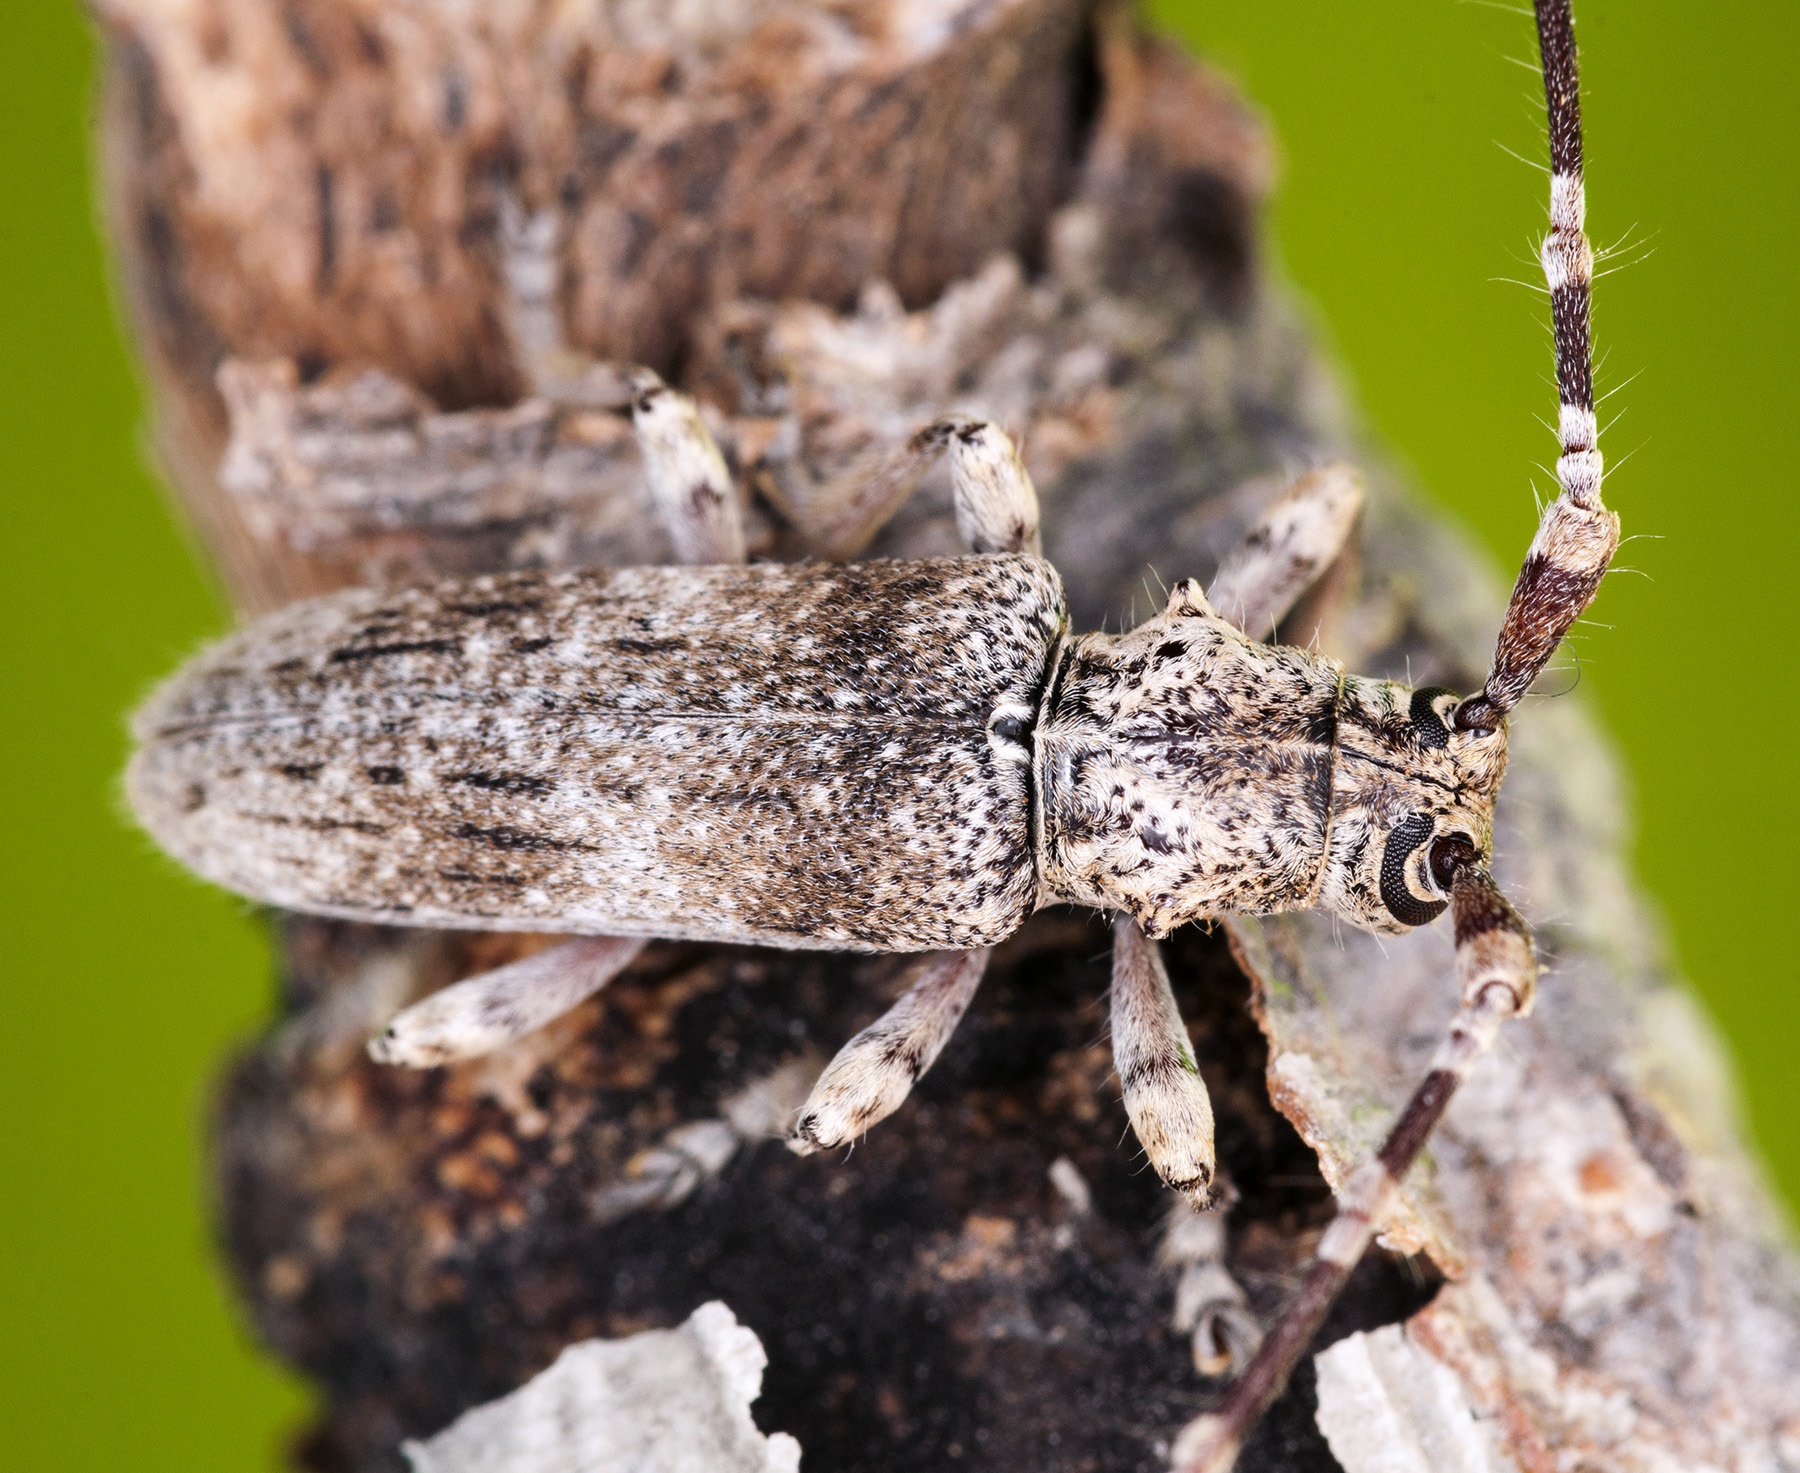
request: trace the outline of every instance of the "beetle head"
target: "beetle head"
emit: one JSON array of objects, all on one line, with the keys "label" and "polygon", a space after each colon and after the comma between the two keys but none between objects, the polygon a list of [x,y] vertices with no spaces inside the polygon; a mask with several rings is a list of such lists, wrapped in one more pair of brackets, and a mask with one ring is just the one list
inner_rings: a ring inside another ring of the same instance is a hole
[{"label": "beetle head", "polygon": [[1491,847],[1494,804],[1506,761],[1507,729],[1504,720],[1487,730],[1457,730],[1453,719],[1458,696],[1441,688],[1412,689],[1398,684],[1349,677],[1345,682],[1338,714],[1338,738],[1325,866],[1318,902],[1363,929],[1395,934],[1434,920],[1447,906],[1455,871],[1470,863],[1486,865]]}]

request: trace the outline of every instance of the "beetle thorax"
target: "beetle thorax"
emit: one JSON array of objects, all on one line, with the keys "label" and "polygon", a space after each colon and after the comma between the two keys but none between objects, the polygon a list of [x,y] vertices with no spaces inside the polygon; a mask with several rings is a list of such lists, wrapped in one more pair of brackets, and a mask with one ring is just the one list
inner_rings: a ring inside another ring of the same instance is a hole
[{"label": "beetle thorax", "polygon": [[1325,868],[1336,714],[1343,674],[1338,663],[1294,648],[1257,644],[1212,612],[1196,583],[1178,584],[1165,611],[1123,635],[1086,635],[1067,642],[1053,667],[1035,734],[1038,787],[1035,826],[1041,897],[1126,911],[1153,937],[1202,916],[1302,909],[1315,903]]},{"label": "beetle thorax", "polygon": [[1451,730],[1452,693],[1347,677],[1337,662],[1299,649],[1253,642],[1210,609],[1197,583],[1178,584],[1166,610],[1122,636],[1088,635],[1067,641],[1054,661],[1035,732],[1037,786],[1034,830],[1041,902],[1068,901],[1128,913],[1153,937],[1191,920],[1231,914],[1262,914],[1324,906],[1364,929],[1394,933],[1436,918],[1448,893],[1436,872],[1461,847],[1485,857],[1491,842],[1493,802],[1505,761],[1506,729],[1471,734]]}]

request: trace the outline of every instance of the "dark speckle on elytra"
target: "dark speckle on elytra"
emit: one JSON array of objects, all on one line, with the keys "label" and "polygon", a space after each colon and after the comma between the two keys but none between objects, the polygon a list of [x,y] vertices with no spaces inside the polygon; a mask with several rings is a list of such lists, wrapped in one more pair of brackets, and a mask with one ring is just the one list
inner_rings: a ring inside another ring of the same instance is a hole
[{"label": "dark speckle on elytra", "polygon": [[354,663],[394,655],[413,653],[452,653],[460,650],[460,640],[447,638],[398,642],[384,645],[348,646],[333,650],[329,658],[333,664]]},{"label": "dark speckle on elytra", "polygon": [[611,641],[611,647],[621,653],[640,654],[660,654],[687,650],[687,641],[683,638],[643,639],[619,638]]},{"label": "dark speckle on elytra", "polygon": [[401,768],[389,765],[370,766],[365,771],[369,780],[378,785],[388,786],[401,785],[405,783],[405,773]]},{"label": "dark speckle on elytra", "polygon": [[484,617],[500,613],[513,613],[536,612],[543,608],[542,600],[534,599],[494,600],[447,606],[445,611],[471,617]]},{"label": "dark speckle on elytra", "polygon": [[536,833],[505,825],[486,827],[470,823],[459,823],[453,830],[455,837],[479,842],[501,850],[530,852],[567,849],[575,846],[547,835]]},{"label": "dark speckle on elytra", "polygon": [[526,774],[475,770],[458,772],[447,775],[445,781],[486,791],[540,795],[551,790],[552,784],[546,779]]},{"label": "dark speckle on elytra", "polygon": [[342,831],[348,831],[370,836],[379,836],[387,832],[387,826],[368,820],[345,820],[322,817],[298,819],[299,826],[314,833],[327,834]]}]

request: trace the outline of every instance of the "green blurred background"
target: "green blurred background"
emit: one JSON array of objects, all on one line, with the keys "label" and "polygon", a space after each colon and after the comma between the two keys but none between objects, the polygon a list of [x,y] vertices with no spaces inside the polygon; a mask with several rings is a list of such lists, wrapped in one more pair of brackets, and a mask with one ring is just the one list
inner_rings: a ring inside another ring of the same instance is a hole
[{"label": "green blurred background", "polygon": [[[268,1468],[305,1404],[305,1389],[251,1349],[213,1268],[200,1149],[209,1080],[229,1042],[254,1027],[271,994],[264,936],[235,902],[183,878],[121,822],[115,792],[125,710],[225,615],[144,467],[136,385],[119,335],[91,215],[85,132],[91,55],[85,23],[63,0],[11,0],[0,9],[0,333],[4,625],[0,885],[9,920],[0,1068],[0,1416],[8,1466],[26,1470]],[[1584,681],[1628,756],[1638,784],[1641,874],[1667,911],[1684,964],[1739,1054],[1751,1122],[1790,1201],[1800,1199],[1800,1093],[1788,1055],[1800,1033],[1800,1000],[1781,926],[1797,892],[1793,573],[1795,529],[1785,412],[1799,327],[1791,260],[1799,233],[1800,122],[1793,68],[1800,18],[1792,4],[1578,0],[1589,120],[1590,229],[1602,246],[1629,235],[1649,256],[1600,282],[1595,317],[1611,414],[1609,496],[1632,535],[1621,562],[1645,575],[1609,579],[1596,627],[1583,636]],[[1515,566],[1533,526],[1532,469],[1554,457],[1543,300],[1502,278],[1530,280],[1546,195],[1539,158],[1539,101],[1529,21],[1505,7],[1437,0],[1212,5],[1161,0],[1153,14],[1238,79],[1277,125],[1286,164],[1274,222],[1284,270],[1315,303],[1371,420],[1500,562]]]}]

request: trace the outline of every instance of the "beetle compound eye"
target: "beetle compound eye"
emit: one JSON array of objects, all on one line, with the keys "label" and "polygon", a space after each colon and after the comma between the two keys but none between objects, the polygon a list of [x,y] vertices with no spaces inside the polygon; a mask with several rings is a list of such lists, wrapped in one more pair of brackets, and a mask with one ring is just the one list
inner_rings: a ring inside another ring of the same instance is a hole
[{"label": "beetle compound eye", "polygon": [[1450,729],[1436,709],[1436,702],[1443,697],[1455,698],[1455,692],[1443,687],[1429,687],[1416,690],[1411,697],[1409,711],[1419,745],[1427,749],[1441,749],[1448,745]]},{"label": "beetle compound eye", "polygon": [[1478,849],[1466,834],[1456,833],[1442,836],[1432,842],[1429,852],[1429,861],[1432,880],[1442,892],[1449,894],[1457,872],[1478,860]]},{"label": "beetle compound eye", "polygon": [[1390,831],[1384,851],[1380,874],[1380,892],[1383,903],[1396,919],[1407,926],[1421,926],[1434,920],[1446,909],[1447,901],[1421,899],[1407,883],[1406,872],[1409,860],[1419,847],[1432,833],[1434,821],[1426,815],[1415,815],[1398,824]]}]

